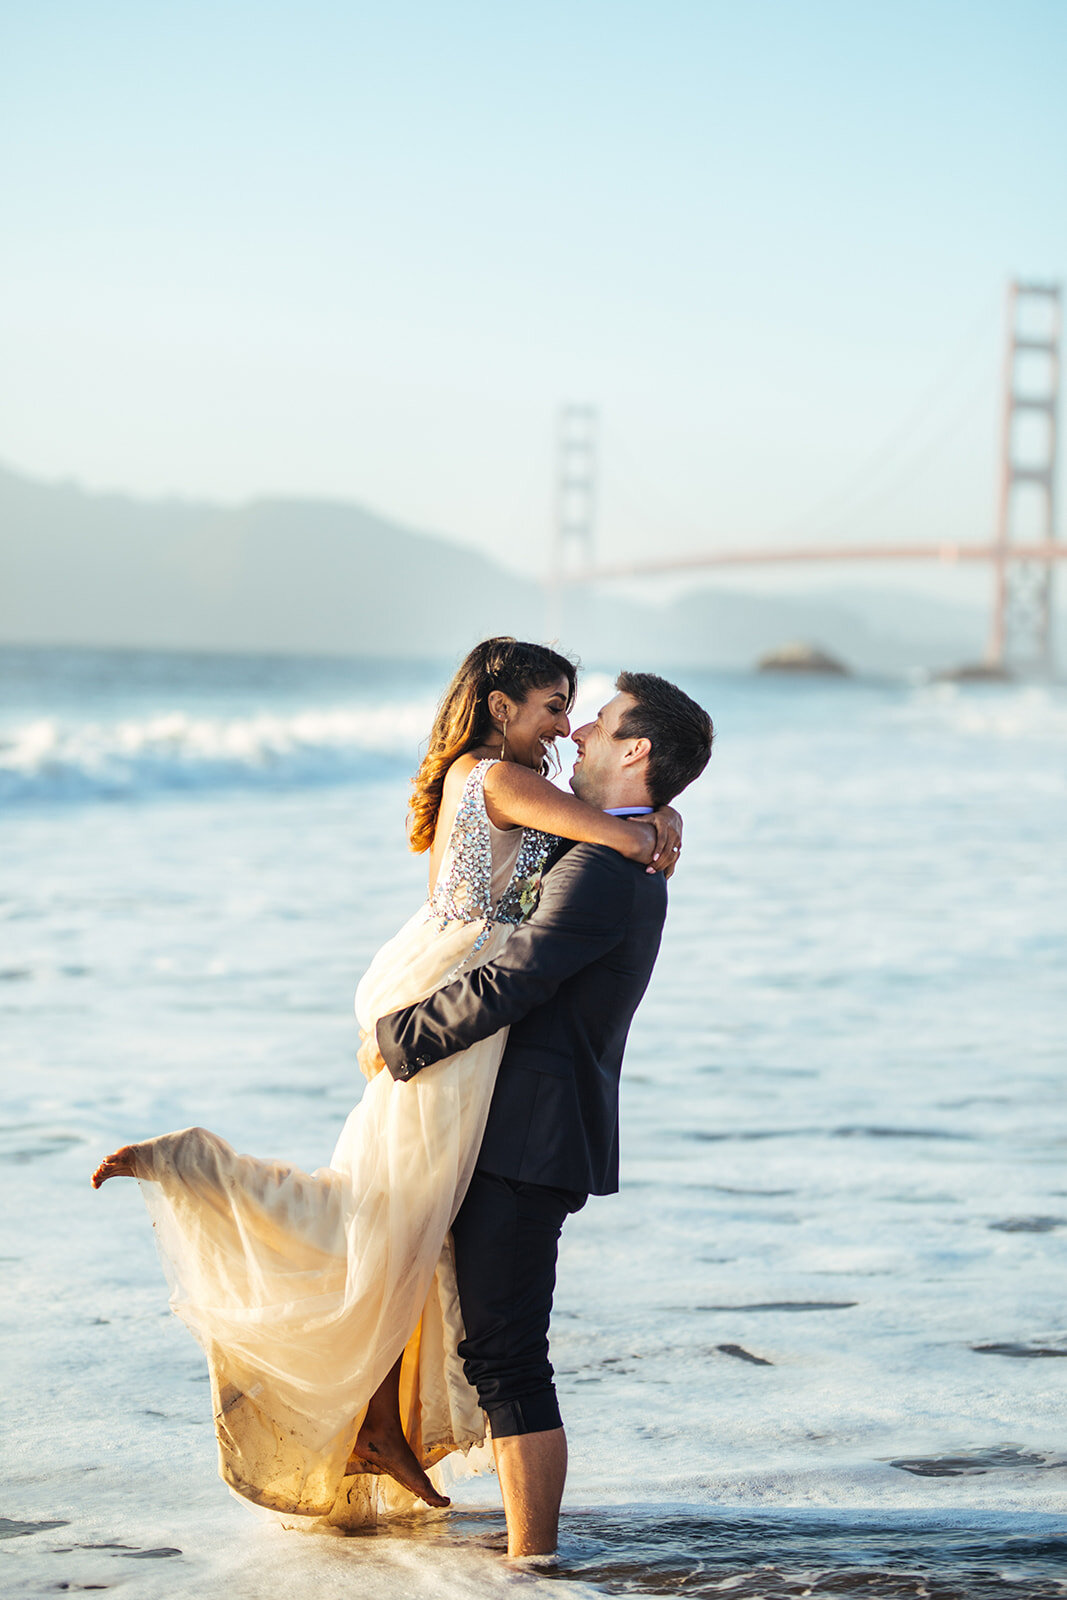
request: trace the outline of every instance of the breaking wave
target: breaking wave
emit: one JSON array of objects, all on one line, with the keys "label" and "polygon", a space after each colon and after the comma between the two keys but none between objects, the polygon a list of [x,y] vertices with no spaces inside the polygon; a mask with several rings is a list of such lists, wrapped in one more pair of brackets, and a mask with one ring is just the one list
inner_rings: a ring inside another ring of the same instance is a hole
[{"label": "breaking wave", "polygon": [[338,784],[412,771],[432,717],[432,706],[422,703],[370,708],[301,709],[287,714],[267,713],[228,717],[176,711],[110,722],[67,723],[51,717],[37,719],[0,735],[0,804],[148,797],[155,793],[240,788],[282,788]]},{"label": "breaking wave", "polygon": [[1067,698],[1059,685],[988,686],[937,683],[924,686],[916,690],[907,703],[895,710],[896,717],[915,726],[966,738],[979,737],[1000,741],[1029,740],[1061,743],[1067,740]]}]

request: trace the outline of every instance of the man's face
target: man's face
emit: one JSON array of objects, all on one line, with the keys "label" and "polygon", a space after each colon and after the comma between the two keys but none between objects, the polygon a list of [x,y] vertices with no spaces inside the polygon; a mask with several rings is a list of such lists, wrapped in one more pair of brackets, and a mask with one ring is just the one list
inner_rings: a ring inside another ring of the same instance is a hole
[{"label": "man's face", "polygon": [[614,738],[624,714],[636,704],[634,697],[619,691],[599,712],[595,720],[572,731],[571,738],[579,750],[570,781],[571,789],[589,804],[600,806],[613,781],[622,770],[624,753],[629,749],[628,740]]}]

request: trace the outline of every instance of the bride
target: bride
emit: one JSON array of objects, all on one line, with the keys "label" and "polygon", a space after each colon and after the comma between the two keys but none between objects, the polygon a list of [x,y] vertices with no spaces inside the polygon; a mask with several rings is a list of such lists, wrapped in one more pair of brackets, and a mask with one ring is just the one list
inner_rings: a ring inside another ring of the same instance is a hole
[{"label": "bride", "polygon": [[357,989],[356,1010],[366,1041],[359,1058],[370,1083],[346,1122],[329,1165],[309,1175],[282,1161],[240,1156],[219,1136],[197,1127],[123,1147],[101,1162],[92,1185],[123,1175],[140,1179],[171,1288],[171,1305],[201,1343],[209,1362],[221,1477],[240,1497],[279,1513],[326,1518],[344,1528],[372,1522],[379,1504],[391,1510],[448,1503],[425,1469],[484,1440],[485,1420],[455,1350],[463,1335],[449,1232],[475,1165],[507,1032],[500,1032],[400,1085],[375,1068],[374,1027],[380,1016],[424,998],[450,979],[497,956],[508,934],[536,905],[541,872],[559,838],[600,843],[659,870],[675,860],[678,817],[669,807],[638,823],[610,816],[555,788],[545,775],[556,738],[567,735],[577,676],[569,659],[547,648],[501,636],[484,641],[468,654],[439,706],[425,757],[414,780],[409,820],[410,848],[429,853],[429,898],[412,919],[379,951]]}]

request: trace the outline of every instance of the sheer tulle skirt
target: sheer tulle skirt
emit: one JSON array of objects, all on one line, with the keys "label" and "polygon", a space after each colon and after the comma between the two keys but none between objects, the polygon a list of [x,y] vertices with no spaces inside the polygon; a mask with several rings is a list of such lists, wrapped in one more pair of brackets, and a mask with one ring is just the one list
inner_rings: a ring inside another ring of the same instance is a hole
[{"label": "sheer tulle skirt", "polygon": [[[272,1510],[358,1525],[372,1519],[377,1505],[406,1510],[417,1502],[391,1480],[348,1475],[345,1469],[369,1399],[403,1350],[401,1409],[407,1435],[425,1466],[483,1441],[484,1419],[455,1351],[462,1334],[449,1230],[473,1172],[506,1035],[502,1032],[400,1084],[383,1071],[372,1080],[344,1126],[330,1165],[308,1175],[286,1163],[238,1155],[222,1138],[196,1127],[136,1146],[136,1164],[172,1290],[171,1304],[203,1346],[209,1360],[222,1477],[240,1496]],[[470,951],[486,924],[442,924],[422,910],[379,952],[356,994],[357,1015],[367,1030],[386,1012],[426,997],[466,958],[468,967],[496,956],[510,928],[495,925],[474,959]]]}]

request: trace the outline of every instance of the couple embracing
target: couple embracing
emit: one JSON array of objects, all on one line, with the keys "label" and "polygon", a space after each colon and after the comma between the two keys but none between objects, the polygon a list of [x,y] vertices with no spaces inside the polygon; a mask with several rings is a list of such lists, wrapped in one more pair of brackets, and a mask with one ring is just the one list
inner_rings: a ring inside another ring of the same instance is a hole
[{"label": "couple embracing", "polygon": [[[124,1147],[102,1162],[92,1182],[123,1174],[141,1178],[177,1311],[202,1344],[209,1361],[221,1476],[239,1496],[286,1516],[323,1517],[344,1528],[367,1524],[377,1509],[449,1504],[428,1473],[441,1461],[492,1440],[513,1557],[553,1551],[566,1468],[566,1444],[548,1357],[548,1330],[561,1225],[589,1196],[618,1189],[618,1084],[626,1035],[657,955],[666,907],[665,881],[680,851],[680,820],[668,803],[704,769],[711,751],[712,720],[684,691],[652,674],[624,673],[594,721],[570,732],[577,673],[567,657],[541,646],[495,637],[470,652],[442,700],[413,791],[408,829],[412,849],[429,852],[429,899],[378,953],[356,992],[366,1090],[346,1123],[329,1166],[308,1175],[286,1163],[239,1155],[221,1138],[198,1127]],[[569,733],[578,749],[569,796],[547,780],[548,752]]]}]

